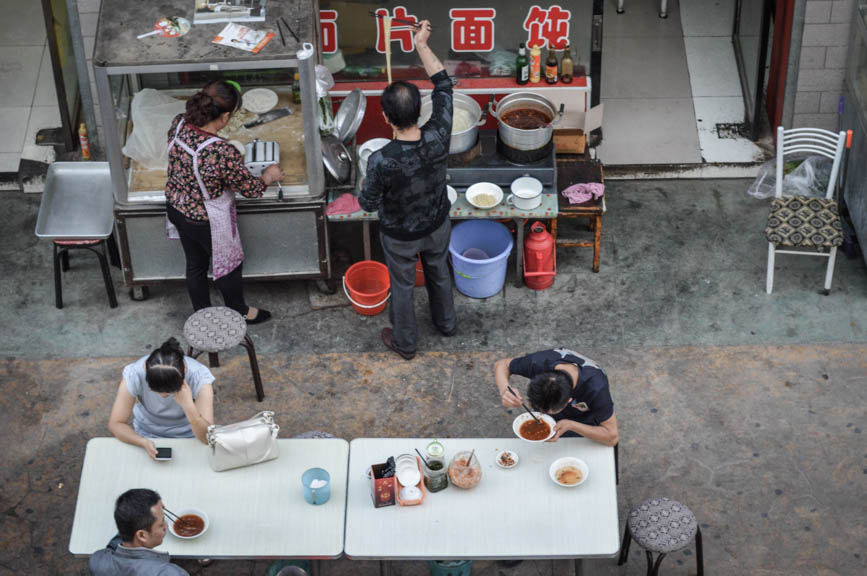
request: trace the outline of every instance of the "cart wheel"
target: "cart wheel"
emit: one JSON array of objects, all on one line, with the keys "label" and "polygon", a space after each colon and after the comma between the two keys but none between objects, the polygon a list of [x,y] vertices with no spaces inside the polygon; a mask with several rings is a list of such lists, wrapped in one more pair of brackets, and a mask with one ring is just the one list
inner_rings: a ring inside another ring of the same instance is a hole
[{"label": "cart wheel", "polygon": [[148,286],[133,286],[129,291],[129,295],[132,300],[137,301],[143,301],[149,299],[149,290]]},{"label": "cart wheel", "polygon": [[332,295],[336,293],[336,280],[332,279],[320,279],[315,281],[316,287],[319,292],[325,295]]}]

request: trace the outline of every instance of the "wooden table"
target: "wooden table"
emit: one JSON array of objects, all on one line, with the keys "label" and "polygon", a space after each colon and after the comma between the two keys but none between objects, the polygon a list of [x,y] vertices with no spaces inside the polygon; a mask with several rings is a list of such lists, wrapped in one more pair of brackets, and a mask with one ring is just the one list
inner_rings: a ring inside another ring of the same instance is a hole
[{"label": "wooden table", "polygon": [[[619,551],[619,526],[613,449],[583,438],[562,438],[555,443],[530,444],[519,439],[442,439],[449,460],[457,451],[475,449],[483,470],[481,483],[469,491],[452,486],[440,492],[427,494],[425,502],[415,507],[392,506],[378,509],[373,507],[366,471],[370,465],[426,445],[430,439],[361,438],[351,441],[345,549],[347,556],[354,559],[408,560],[454,559],[576,559],[576,570],[580,572],[581,558],[612,557]],[[581,486],[566,488],[555,485],[548,476],[549,465],[556,459],[568,455],[579,457],[587,463],[590,471],[587,479]],[[518,452],[520,463],[513,469],[502,469],[495,465],[496,454],[504,448]]]},{"label": "wooden table", "polygon": [[[202,537],[191,540],[181,540],[168,533],[158,550],[168,552],[174,557],[241,559],[245,558],[338,558],[343,550],[347,468],[349,444],[343,439],[280,439],[280,458],[262,464],[218,473],[211,470],[207,461],[208,448],[196,439],[162,439],[156,445],[173,448],[173,461],[155,462],[140,448],[125,444],[113,438],[94,438],[87,443],[69,549],[73,555],[86,556],[104,547],[116,531],[113,515],[115,499],[130,488],[149,488],[158,491],[170,511],[194,506],[209,515],[210,527]],[[304,501],[301,480],[302,472],[311,467],[324,467],[331,475],[331,497],[325,505],[313,506]]]}]

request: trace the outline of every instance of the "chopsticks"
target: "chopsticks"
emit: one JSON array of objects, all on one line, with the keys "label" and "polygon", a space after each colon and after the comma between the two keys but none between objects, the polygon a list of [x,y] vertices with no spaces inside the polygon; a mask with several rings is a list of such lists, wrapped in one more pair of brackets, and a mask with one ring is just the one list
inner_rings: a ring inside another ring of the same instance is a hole
[{"label": "chopsticks", "polygon": [[193,527],[192,525],[176,514],[164,507],[164,515],[168,516],[172,522],[180,521],[184,525],[188,527]]},{"label": "chopsticks", "polygon": [[[522,407],[526,410],[537,423],[541,423],[540,419],[536,417],[532,411],[522,402],[521,403]],[[507,388],[511,394],[512,393],[517,399],[519,397],[518,396],[516,392],[507,384]]]},{"label": "chopsticks", "polygon": [[280,35],[280,39],[282,44],[285,48],[286,45],[285,38],[281,25],[280,27],[280,22],[278,19],[277,24],[278,30]]},{"label": "chopsticks", "polygon": [[[391,18],[391,22],[396,22],[402,24],[406,24],[412,26],[416,28],[420,27],[420,23],[418,22],[397,18]],[[373,11],[369,11],[369,15],[382,19],[386,18],[386,16]]]},{"label": "chopsticks", "polygon": [[[298,36],[288,23],[285,17],[281,16],[278,21],[278,28],[281,27],[279,25],[281,21],[283,24],[294,38],[296,42],[301,43],[300,39]],[[281,38],[282,36],[282,29],[281,31]]]}]

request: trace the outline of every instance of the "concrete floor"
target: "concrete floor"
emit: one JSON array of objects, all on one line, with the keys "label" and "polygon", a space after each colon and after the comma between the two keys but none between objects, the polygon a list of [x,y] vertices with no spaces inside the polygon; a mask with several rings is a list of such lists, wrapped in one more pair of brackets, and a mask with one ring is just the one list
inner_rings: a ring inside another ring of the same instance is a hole
[{"label": "concrete floor", "polygon": [[[508,285],[503,294],[481,302],[458,296],[459,336],[443,339],[428,325],[424,290],[417,291],[422,353],[411,363],[383,350],[378,334],[386,316],[363,318],[343,306],[314,311],[304,282],[250,284],[249,301],[273,310],[276,320],[250,330],[260,352],[267,399],[256,404],[247,364],[241,353],[226,354],[218,370],[217,421],[242,419],[264,406],[276,411],[287,434],[320,427],[345,438],[369,436],[509,437],[511,419],[492,392],[491,364],[496,358],[564,344],[598,359],[608,370],[621,431],[620,517],[647,496],[666,495],[687,502],[699,519],[705,539],[705,562],[709,574],[846,575],[867,572],[865,409],[867,370],[867,272],[862,261],[839,258],[831,296],[820,296],[823,264],[816,259],[779,257],[775,294],[763,294],[766,246],[761,233],[768,204],[745,196],[745,181],[609,182],[600,274],[591,274],[589,249],[559,250],[559,276],[553,289],[538,293]],[[54,309],[50,245],[33,237],[39,197],[8,193],[0,254],[0,380],[3,423],[0,439],[7,452],[0,473],[0,574],[86,574],[85,560],[70,557],[67,548],[85,442],[105,434],[108,413],[123,365],[180,330],[191,309],[183,286],[155,287],[148,302],[131,302],[115,274],[121,307],[109,310],[95,259],[77,255],[64,282],[66,308]],[[216,562],[208,568],[180,561],[192,574],[264,574],[270,562]],[[560,573],[561,566],[546,562],[526,562],[515,569],[477,562],[473,574],[531,575]],[[612,559],[587,562],[588,574],[631,575],[644,574],[642,551],[634,546],[628,566],[618,568]],[[341,560],[323,565],[327,575],[378,574],[377,564]],[[666,558],[665,574],[696,574],[692,548]],[[424,563],[404,563],[399,574],[425,575]]]}]

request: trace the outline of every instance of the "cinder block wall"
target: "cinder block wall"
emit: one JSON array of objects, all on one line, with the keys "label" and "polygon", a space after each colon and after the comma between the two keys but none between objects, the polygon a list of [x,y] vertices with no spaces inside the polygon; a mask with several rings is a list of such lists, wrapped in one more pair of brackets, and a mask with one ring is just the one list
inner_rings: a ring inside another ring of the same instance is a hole
[{"label": "cinder block wall", "polygon": [[817,127],[836,131],[838,127],[838,108],[839,98],[842,93],[851,28],[854,0],[807,0],[794,111],[793,127]]}]

